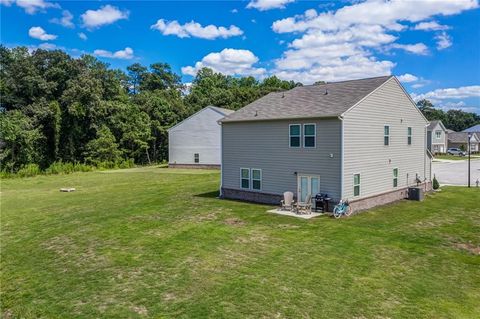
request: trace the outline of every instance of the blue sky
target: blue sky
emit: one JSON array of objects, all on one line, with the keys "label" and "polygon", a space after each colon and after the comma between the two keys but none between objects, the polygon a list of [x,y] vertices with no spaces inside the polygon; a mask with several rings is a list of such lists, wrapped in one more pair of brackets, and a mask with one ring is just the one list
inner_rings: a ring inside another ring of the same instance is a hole
[{"label": "blue sky", "polygon": [[428,98],[443,109],[459,108],[480,113],[480,12],[478,0],[434,1],[322,1],[272,0],[220,1],[58,1],[32,0],[1,0],[1,43],[9,47],[23,45],[31,48],[62,49],[74,56],[89,53],[119,69],[136,62],[146,65],[156,62],[168,62],[186,84],[190,82],[198,69],[204,65],[233,76],[252,75],[260,79],[272,75],[309,84],[319,80],[334,81],[390,74],[397,75],[414,99]]}]

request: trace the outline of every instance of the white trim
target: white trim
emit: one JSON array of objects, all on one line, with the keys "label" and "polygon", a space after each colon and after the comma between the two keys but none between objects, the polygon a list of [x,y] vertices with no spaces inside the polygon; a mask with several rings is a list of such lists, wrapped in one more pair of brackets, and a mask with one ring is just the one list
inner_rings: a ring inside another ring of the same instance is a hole
[{"label": "white trim", "polygon": [[[302,148],[302,124],[289,124],[289,141],[288,139],[289,148]],[[299,129],[299,146],[291,146],[291,137],[298,137],[296,136],[292,136],[291,133],[291,129],[290,131],[291,126],[297,126],[301,127]]]},{"label": "white trim", "polygon": [[344,170],[345,172],[344,163],[344,121],[343,117],[339,117],[339,118],[341,122],[341,156],[340,154],[341,160],[341,167],[340,186],[340,198],[343,198],[344,192]]},{"label": "white trim", "polygon": [[[240,169],[240,189],[246,190],[244,189],[246,189],[250,190],[251,188],[250,182],[251,180],[250,168],[246,168],[242,167]],[[244,188],[242,185],[242,181],[244,178],[242,176],[242,170],[247,170],[249,175],[248,178],[249,186],[248,188]]]},{"label": "white trim", "polygon": [[[321,176],[316,174],[308,174],[298,173],[297,176],[297,201],[300,202],[301,196],[301,182],[300,184],[301,177],[306,177],[307,179],[307,187],[310,191],[311,193],[311,178],[318,178],[318,191],[321,192]],[[310,194],[312,198],[317,194]],[[308,190],[307,193],[308,195]]]},{"label": "white trim", "polygon": [[[302,126],[302,136],[303,148],[311,149],[316,148],[317,130],[317,128],[316,123],[304,123]],[[312,137],[312,135],[306,135],[305,132],[305,125],[313,125],[314,127],[314,136],[313,134],[314,140],[314,146],[305,146],[305,137]]]},{"label": "white trim", "polygon": [[[353,186],[352,190],[353,190],[352,194],[354,198],[357,197],[361,197],[362,193],[362,188],[361,186],[362,182],[362,178],[361,173],[353,173],[352,177],[353,179]],[[357,184],[359,187],[359,194],[357,195],[355,195],[355,185],[356,187],[355,180],[355,175],[359,175],[359,184]]]},{"label": "white trim", "polygon": [[[251,168],[250,171],[250,189],[253,191],[261,191],[263,188],[263,174],[262,169],[255,168]],[[253,171],[255,170],[260,172],[260,179],[255,179],[253,177]],[[254,180],[256,181],[260,181],[260,189],[257,189],[253,188],[253,182]]]}]

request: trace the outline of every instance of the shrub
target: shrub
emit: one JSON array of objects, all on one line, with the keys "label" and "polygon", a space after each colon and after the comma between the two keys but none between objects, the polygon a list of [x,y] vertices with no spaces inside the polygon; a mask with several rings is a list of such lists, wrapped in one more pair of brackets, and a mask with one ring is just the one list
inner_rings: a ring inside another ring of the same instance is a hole
[{"label": "shrub", "polygon": [[432,182],[432,186],[434,190],[437,190],[440,186],[438,180],[437,181],[435,174]]},{"label": "shrub", "polygon": [[55,162],[50,165],[45,171],[45,174],[69,174],[75,172],[86,172],[91,171],[95,168],[94,167],[87,165],[79,163],[64,163],[60,161],[59,162]]},{"label": "shrub", "polygon": [[42,173],[38,165],[36,164],[28,164],[21,167],[16,174],[20,177],[30,177],[38,175]]}]

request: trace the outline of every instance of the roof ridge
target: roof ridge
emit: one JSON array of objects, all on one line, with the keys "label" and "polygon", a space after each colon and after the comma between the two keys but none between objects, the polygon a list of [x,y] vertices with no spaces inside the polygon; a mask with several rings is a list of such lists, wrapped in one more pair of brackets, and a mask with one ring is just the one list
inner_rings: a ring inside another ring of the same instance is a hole
[{"label": "roof ridge", "polygon": [[390,79],[388,78],[394,77],[394,75],[383,75],[385,76],[380,76],[365,78],[354,79],[338,81],[333,82],[329,82],[325,81],[325,83],[316,84],[312,84],[300,86],[298,87],[312,87],[324,85],[341,83],[357,81],[370,80],[375,79],[386,78]]}]

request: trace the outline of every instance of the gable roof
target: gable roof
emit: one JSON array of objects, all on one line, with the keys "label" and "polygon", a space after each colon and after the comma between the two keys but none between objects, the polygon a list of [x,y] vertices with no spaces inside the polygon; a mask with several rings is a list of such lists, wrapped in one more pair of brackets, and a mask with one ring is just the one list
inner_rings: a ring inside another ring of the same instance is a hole
[{"label": "gable roof", "polygon": [[[456,143],[467,143],[468,139],[468,133],[466,132],[454,132],[448,134],[448,138],[449,142]],[[472,137],[478,141],[476,142],[480,141],[480,137],[478,134],[474,133],[473,135],[472,133]]]},{"label": "gable roof", "polygon": [[446,131],[446,129],[441,120],[432,120],[434,121],[430,121],[430,123],[428,127],[427,126],[427,130],[432,130],[437,126],[435,125],[440,124],[442,128],[442,129]]},{"label": "gable roof", "polygon": [[384,76],[380,77],[329,83],[325,84],[301,86],[282,92],[273,92],[251,103],[239,110],[223,118],[220,122],[227,122],[284,119],[299,118],[322,117],[335,117],[339,116],[348,110],[387,81],[394,76]]},{"label": "gable roof", "polygon": [[202,112],[203,112],[208,109],[213,110],[213,111],[218,113],[223,116],[225,116],[234,113],[235,111],[233,110],[222,108],[210,105],[211,106],[207,106],[204,108],[191,115],[180,122],[169,128],[167,131],[169,131],[177,127],[193,117]]},{"label": "gable roof", "polygon": [[463,132],[480,132],[480,124],[476,124],[478,125],[475,125],[462,131]]}]

